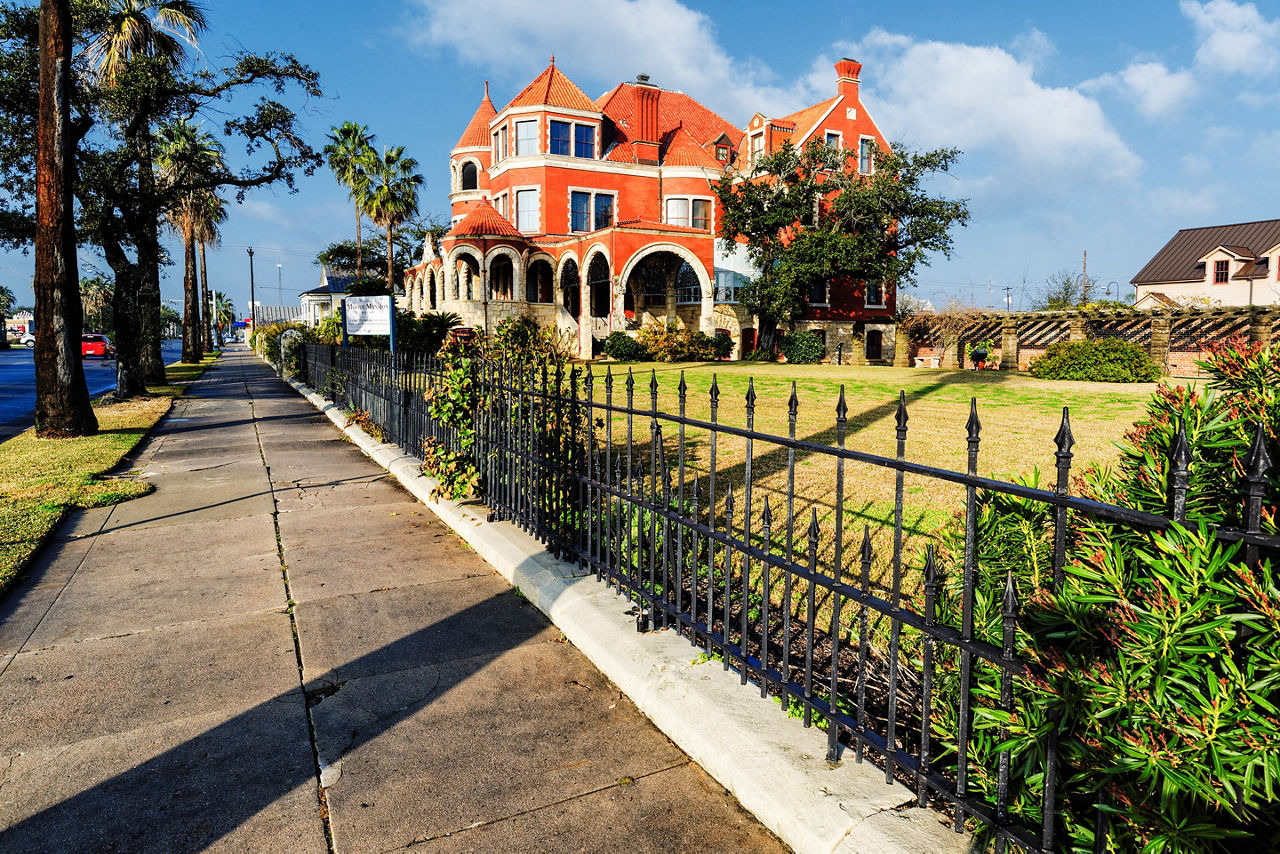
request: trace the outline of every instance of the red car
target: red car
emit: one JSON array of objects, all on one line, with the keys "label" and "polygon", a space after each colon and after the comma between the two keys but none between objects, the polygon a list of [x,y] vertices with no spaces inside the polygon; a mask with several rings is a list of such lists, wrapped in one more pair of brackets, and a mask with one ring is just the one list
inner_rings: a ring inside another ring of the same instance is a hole
[{"label": "red car", "polygon": [[101,358],[105,360],[113,358],[115,354],[115,349],[106,336],[99,334],[82,334],[81,339],[81,355],[86,358],[92,356]]}]

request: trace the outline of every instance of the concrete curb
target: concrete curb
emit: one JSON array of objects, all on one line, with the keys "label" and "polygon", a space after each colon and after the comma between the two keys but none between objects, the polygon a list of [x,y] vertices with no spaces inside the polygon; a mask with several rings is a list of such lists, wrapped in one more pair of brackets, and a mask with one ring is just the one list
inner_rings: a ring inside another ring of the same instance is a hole
[{"label": "concrete curb", "polygon": [[787,844],[801,854],[879,854],[969,851],[969,837],[955,834],[936,812],[911,807],[915,795],[900,784],[885,785],[883,772],[870,763],[825,762],[825,734],[781,713],[776,704],[741,686],[737,675],[714,661],[699,663],[698,650],[672,632],[637,633],[629,603],[570,563],[553,558],[536,540],[508,522],[489,523],[483,505],[431,497],[438,482],[420,472],[419,461],[347,424],[346,416],[336,405],[295,380],[286,380],[369,456],[443,520],[542,612],[675,743]]}]

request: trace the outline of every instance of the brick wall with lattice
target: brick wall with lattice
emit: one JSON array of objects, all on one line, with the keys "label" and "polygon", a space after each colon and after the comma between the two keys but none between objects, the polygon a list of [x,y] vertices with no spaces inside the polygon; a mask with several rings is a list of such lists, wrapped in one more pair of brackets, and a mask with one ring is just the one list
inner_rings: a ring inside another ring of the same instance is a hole
[{"label": "brick wall with lattice", "polygon": [[994,345],[988,356],[988,364],[996,364],[1002,369],[1026,370],[1052,344],[1065,341],[1117,337],[1141,346],[1170,376],[1193,377],[1202,375],[1197,363],[1205,358],[1207,343],[1224,341],[1237,336],[1268,343],[1280,334],[1280,306],[1248,307],[1141,312],[1133,311],[1081,311],[1002,314],[978,312],[913,323],[909,328],[917,366],[968,367],[970,361],[966,358],[972,344],[990,341]]}]

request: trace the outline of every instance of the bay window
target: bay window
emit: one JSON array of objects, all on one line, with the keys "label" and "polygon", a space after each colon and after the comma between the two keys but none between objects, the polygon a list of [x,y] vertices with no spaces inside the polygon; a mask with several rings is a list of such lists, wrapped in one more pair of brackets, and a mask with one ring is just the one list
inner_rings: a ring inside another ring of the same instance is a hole
[{"label": "bay window", "polygon": [[569,156],[571,152],[570,144],[571,134],[571,123],[552,119],[549,123],[549,154]]},{"label": "bay window", "polygon": [[683,197],[667,197],[665,207],[665,220],[666,224],[690,227],[705,230],[710,230],[712,226],[712,201],[708,199]]}]

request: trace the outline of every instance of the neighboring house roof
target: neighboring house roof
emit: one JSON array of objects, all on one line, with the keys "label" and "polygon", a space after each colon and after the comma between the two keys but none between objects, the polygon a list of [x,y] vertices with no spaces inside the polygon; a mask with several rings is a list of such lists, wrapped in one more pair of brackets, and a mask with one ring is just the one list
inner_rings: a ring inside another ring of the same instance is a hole
[{"label": "neighboring house roof", "polygon": [[483,98],[473,117],[456,144],[455,149],[470,147],[479,147],[488,146],[490,142],[489,125],[491,120],[498,114],[489,96],[488,81],[485,81]]},{"label": "neighboring house roof", "polygon": [[259,324],[278,322],[288,322],[303,317],[303,311],[300,305],[290,306],[274,306],[258,305],[254,313]]},{"label": "neighboring house roof", "polygon": [[523,235],[485,199],[484,199],[474,205],[465,217],[449,231],[446,237],[500,237],[522,239]]},{"label": "neighboring house roof", "polygon": [[1250,258],[1280,244],[1280,219],[1185,229],[1179,231],[1130,281],[1133,285],[1154,283],[1201,280],[1205,274],[1200,261],[1219,247],[1227,247],[1238,255]]},{"label": "neighboring house roof", "polygon": [[1135,308],[1140,307],[1145,303],[1149,302],[1154,303],[1158,306],[1162,307],[1177,308],[1181,305],[1165,294],[1161,292],[1150,291],[1142,295],[1135,303]]},{"label": "neighboring house roof", "polygon": [[597,111],[596,104],[575,84],[555,66],[554,54],[548,67],[511,101],[504,109],[527,106],[551,106],[593,112]]}]

